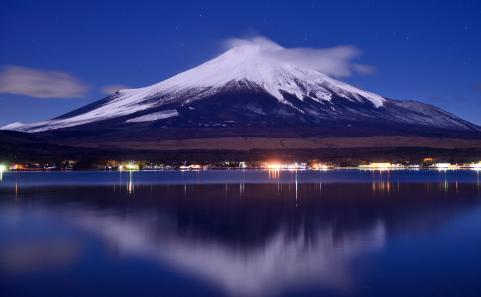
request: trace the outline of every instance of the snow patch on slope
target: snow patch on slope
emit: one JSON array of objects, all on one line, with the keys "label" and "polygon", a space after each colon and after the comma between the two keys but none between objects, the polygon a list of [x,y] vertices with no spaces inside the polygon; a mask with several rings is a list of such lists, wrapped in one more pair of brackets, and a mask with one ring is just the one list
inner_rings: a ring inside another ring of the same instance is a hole
[{"label": "snow patch on slope", "polygon": [[174,117],[179,115],[176,109],[171,109],[173,110],[167,110],[149,114],[131,119],[126,121],[127,122],[141,122],[154,121],[167,118]]},{"label": "snow patch on slope", "polygon": [[14,123],[0,128],[0,130],[12,130],[22,132],[33,133],[56,129],[64,128],[86,124],[126,115],[147,109],[153,106],[153,103],[139,103],[145,96],[150,94],[148,88],[141,88],[143,89],[124,90],[120,91],[114,95],[110,101],[93,110],[73,117],[49,120],[41,122],[30,124]]},{"label": "snow patch on slope", "polygon": [[24,124],[20,122],[17,122],[10,124],[0,128],[0,130],[15,130],[20,127],[24,126],[26,124]]}]

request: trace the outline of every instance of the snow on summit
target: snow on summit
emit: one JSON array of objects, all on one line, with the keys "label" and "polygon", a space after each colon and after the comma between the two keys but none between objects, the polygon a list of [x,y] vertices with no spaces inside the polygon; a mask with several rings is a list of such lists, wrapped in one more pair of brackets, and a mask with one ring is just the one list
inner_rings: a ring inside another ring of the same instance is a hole
[{"label": "snow on summit", "polygon": [[237,82],[246,80],[260,87],[282,102],[286,103],[281,93],[283,91],[294,95],[301,100],[313,93],[318,100],[330,100],[332,91],[343,97],[358,99],[363,97],[369,100],[377,107],[381,106],[384,100],[382,97],[356,88],[331,78],[312,69],[302,69],[298,67],[284,62],[269,55],[263,47],[258,45],[244,45],[233,48],[220,56],[195,68],[179,74],[151,87],[159,92],[167,90],[181,90],[187,88],[205,89],[209,88],[218,89],[230,82]]}]

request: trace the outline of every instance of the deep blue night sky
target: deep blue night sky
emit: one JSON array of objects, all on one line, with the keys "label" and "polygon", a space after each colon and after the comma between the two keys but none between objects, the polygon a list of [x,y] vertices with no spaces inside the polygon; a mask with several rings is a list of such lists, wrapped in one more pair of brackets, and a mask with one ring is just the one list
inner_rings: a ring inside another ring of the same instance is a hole
[{"label": "deep blue night sky", "polygon": [[[83,1],[0,1],[0,115],[0,126],[15,122],[32,123],[52,118],[104,97],[102,89],[110,85],[122,85],[133,88],[148,86],[196,66],[224,52],[222,44],[226,39],[255,33],[271,39],[286,48],[296,47],[327,48],[342,45],[353,45],[364,52],[357,59],[359,63],[374,66],[378,71],[368,75],[355,74],[342,80],[384,97],[401,100],[414,100],[435,105],[476,124],[481,125],[481,7],[481,1],[266,1],[261,0],[225,1]],[[53,96],[70,98],[54,98],[49,94],[39,94],[32,90],[26,95],[18,94],[18,89],[4,83],[15,73],[39,75],[49,70],[61,71],[68,74],[55,74],[75,82],[76,86],[62,85],[66,92]]]}]

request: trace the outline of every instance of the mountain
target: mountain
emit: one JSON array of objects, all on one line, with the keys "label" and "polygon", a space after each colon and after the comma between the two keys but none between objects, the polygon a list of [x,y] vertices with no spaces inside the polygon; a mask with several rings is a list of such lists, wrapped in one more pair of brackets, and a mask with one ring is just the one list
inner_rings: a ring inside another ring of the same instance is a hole
[{"label": "mountain", "polygon": [[236,47],[208,62],[154,85],[145,88],[121,90],[110,96],[53,119],[33,124],[12,123],[0,129],[32,133],[47,131],[89,131],[130,132],[143,133],[165,131],[169,129],[184,129],[191,136],[196,136],[198,130],[220,135],[234,131],[250,131],[251,135],[272,129],[277,131],[295,129],[310,131],[324,130],[328,134],[335,135],[340,131],[363,131],[366,135],[395,134],[397,130],[406,133],[453,133],[464,132],[477,134],[481,131],[480,127],[459,118],[434,106],[413,101],[399,101],[386,98],[357,88],[329,77],[312,69],[305,69],[282,62],[264,53],[261,47],[249,45]]}]

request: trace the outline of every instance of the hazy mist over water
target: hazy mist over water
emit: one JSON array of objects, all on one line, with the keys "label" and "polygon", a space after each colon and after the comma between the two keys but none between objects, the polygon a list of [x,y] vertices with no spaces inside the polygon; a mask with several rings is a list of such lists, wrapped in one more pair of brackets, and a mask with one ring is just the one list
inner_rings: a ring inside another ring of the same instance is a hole
[{"label": "hazy mist over water", "polygon": [[479,281],[481,257],[481,210],[480,171],[265,171],[125,172],[3,173],[0,184],[0,291],[9,296],[140,296],[323,296],[479,296],[481,289]]}]

